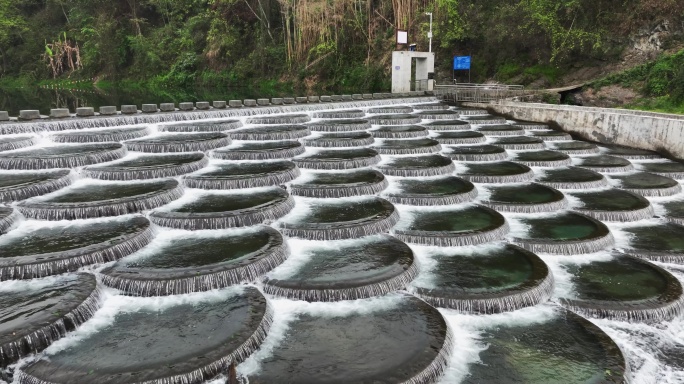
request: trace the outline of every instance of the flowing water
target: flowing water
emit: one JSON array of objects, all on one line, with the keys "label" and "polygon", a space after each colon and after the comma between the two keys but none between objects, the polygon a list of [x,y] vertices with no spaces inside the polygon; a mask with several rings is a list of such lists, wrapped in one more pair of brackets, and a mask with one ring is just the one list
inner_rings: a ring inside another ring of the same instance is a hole
[{"label": "flowing water", "polygon": [[542,124],[509,121],[483,111],[445,105],[431,98],[408,98],[55,120],[0,123],[0,380],[13,384],[80,383],[230,383],[315,383],[679,383],[684,382],[684,197],[679,180],[684,179],[684,166],[651,152],[582,142]]}]

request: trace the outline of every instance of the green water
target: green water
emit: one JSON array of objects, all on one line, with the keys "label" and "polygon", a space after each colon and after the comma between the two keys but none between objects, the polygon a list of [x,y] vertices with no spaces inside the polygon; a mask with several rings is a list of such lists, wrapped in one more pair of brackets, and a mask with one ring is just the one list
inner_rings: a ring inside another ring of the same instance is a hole
[{"label": "green water", "polygon": [[584,240],[603,236],[608,233],[608,229],[604,225],[585,216],[572,213],[565,213],[559,216],[540,218],[528,218],[522,219],[523,223],[527,224],[531,226],[528,233],[527,238],[536,239],[547,239],[555,241],[561,241]]},{"label": "green water", "polygon": [[279,188],[274,188],[263,192],[253,193],[229,194],[207,194],[196,200],[170,211],[172,212],[196,214],[207,213],[214,213],[227,212],[258,207],[284,201],[288,198],[288,193]]},{"label": "green water", "polygon": [[252,256],[257,252],[268,247],[274,239],[273,232],[260,230],[262,231],[238,234],[228,234],[217,237],[191,237],[175,239],[162,247],[156,249],[154,253],[136,261],[124,262],[119,269],[137,268],[142,269],[152,268],[157,269],[167,269],[196,267],[227,262],[238,263]]},{"label": "green water", "polygon": [[649,264],[629,257],[622,256],[608,261],[595,261],[591,263],[581,265],[571,264],[567,266],[567,270],[571,274],[575,292],[579,300],[633,301],[658,298],[667,289],[667,282],[662,274]]},{"label": "green water", "polygon": [[120,199],[141,196],[146,194],[157,193],[174,188],[178,183],[174,180],[168,181],[145,182],[118,183],[112,184],[100,184],[86,185],[74,188],[70,188],[67,192],[56,196],[41,200],[41,202],[58,203],[82,203]]},{"label": "green water", "polygon": [[297,221],[304,223],[315,223],[319,224],[332,223],[341,223],[359,220],[369,220],[379,216],[389,216],[395,209],[389,202],[376,198],[366,200],[351,202],[347,202],[343,204],[323,203],[314,203],[310,212],[303,218]]},{"label": "green water", "polygon": [[469,233],[492,230],[503,225],[505,221],[503,217],[495,211],[482,207],[477,206],[455,211],[423,211],[414,213],[415,216],[407,229],[417,231],[449,232],[454,233]]},{"label": "green water", "polygon": [[128,220],[115,220],[77,225],[62,225],[43,228],[28,232],[20,237],[13,237],[9,239],[0,238],[0,257],[15,257],[67,251],[115,240],[121,236],[129,235],[143,231],[150,225],[146,219],[136,218]]}]

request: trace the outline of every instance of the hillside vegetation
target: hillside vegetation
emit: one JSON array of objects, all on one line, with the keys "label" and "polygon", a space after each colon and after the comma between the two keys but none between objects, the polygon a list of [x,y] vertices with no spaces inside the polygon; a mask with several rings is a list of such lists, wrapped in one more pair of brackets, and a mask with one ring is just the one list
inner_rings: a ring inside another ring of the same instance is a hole
[{"label": "hillside vegetation", "polygon": [[[438,79],[445,81],[451,78],[451,57],[456,54],[473,54],[473,81],[500,81],[547,86],[561,83],[585,66],[598,68],[622,61],[637,31],[667,20],[673,32],[659,40],[656,51],[669,49],[681,43],[684,1],[678,0],[263,0],[0,0],[0,83],[9,84],[85,79],[141,83],[152,86],[179,87],[202,85],[219,86],[286,83],[298,88],[369,91],[389,89],[389,68],[397,28],[409,30],[410,39],[427,51],[428,12],[434,12],[434,45],[438,58]],[[665,92],[660,83],[637,77],[655,96]],[[649,73],[662,70],[649,67]]]}]

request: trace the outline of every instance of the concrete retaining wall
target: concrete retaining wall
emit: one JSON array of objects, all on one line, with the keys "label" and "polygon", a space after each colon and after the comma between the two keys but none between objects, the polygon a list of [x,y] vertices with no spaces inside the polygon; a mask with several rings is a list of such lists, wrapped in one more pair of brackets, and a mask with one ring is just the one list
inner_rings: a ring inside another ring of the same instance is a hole
[{"label": "concrete retaining wall", "polygon": [[512,119],[532,121],[536,122],[555,123],[565,131],[579,136],[587,140],[609,144],[615,144],[637,148],[655,150],[679,159],[684,159],[684,115],[678,115],[629,110],[530,103],[505,101],[497,103],[486,104],[482,103],[464,103],[465,106],[487,109],[494,113],[505,115]]}]

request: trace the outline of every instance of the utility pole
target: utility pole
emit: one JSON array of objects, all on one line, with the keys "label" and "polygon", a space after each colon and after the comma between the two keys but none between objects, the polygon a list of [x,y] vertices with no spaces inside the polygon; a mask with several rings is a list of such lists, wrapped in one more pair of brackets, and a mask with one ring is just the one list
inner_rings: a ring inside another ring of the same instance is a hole
[{"label": "utility pole", "polygon": [[427,15],[430,17],[429,28],[428,36],[429,40],[429,52],[432,52],[432,39],[433,35],[432,30],[432,23],[433,13],[431,12],[426,12],[426,16]]}]

